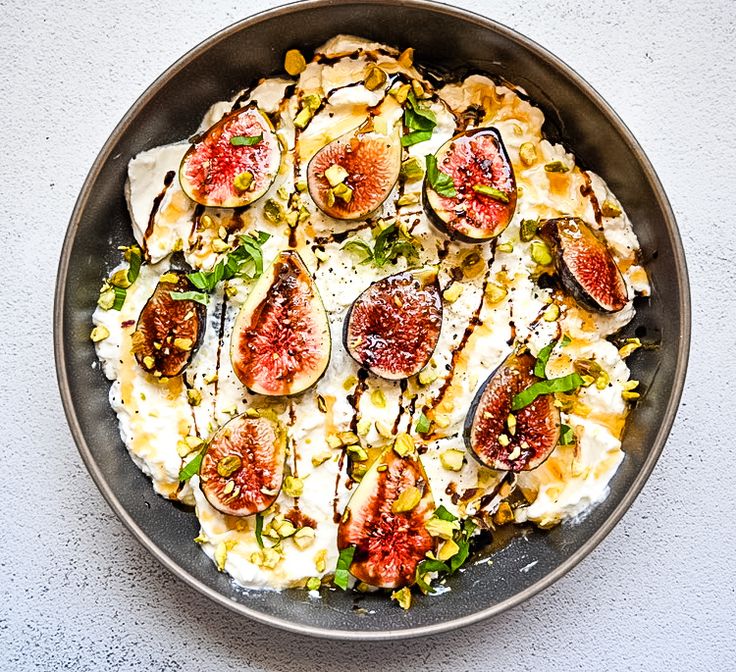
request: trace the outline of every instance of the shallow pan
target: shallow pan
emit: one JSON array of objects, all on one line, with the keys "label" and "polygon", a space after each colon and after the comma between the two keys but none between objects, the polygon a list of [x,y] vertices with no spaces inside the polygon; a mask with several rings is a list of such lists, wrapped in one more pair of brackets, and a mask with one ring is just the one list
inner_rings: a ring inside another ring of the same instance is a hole
[{"label": "shallow pan", "polygon": [[[408,637],[449,630],[502,612],[550,585],[588,554],[616,524],[643,486],[661,452],[674,419],[685,378],[690,332],[689,292],[685,259],[673,214],[653,168],[628,129],[592,87],[561,61],[522,35],[476,14],[429,2],[398,0],[347,2],[313,0],[268,11],[224,29],[189,52],[157,79],[127,113],[105,144],[90,171],[74,209],[62,251],[56,288],[55,337],[56,366],[63,402],[72,432],[89,472],[112,508],[134,535],[164,566],[199,592],[240,614],[289,630],[330,638],[381,639]],[[574,151],[580,164],[600,174],[621,200],[634,223],[653,286],[653,297],[640,303],[632,331],[660,344],[658,349],[632,356],[633,377],[642,381],[646,394],[629,419],[624,439],[626,458],[612,481],[609,497],[580,520],[512,541],[493,557],[493,564],[474,564],[448,581],[451,591],[419,601],[405,614],[387,599],[327,591],[320,600],[309,599],[304,591],[250,592],[239,589],[190,541],[197,533],[196,517],[154,494],[149,481],[133,464],[119,437],[116,418],[108,403],[108,384],[97,367],[89,330],[101,278],[117,259],[116,245],[131,241],[130,224],[123,193],[128,160],[140,151],[191,135],[211,102],[229,97],[253,79],[281,71],[283,51],[294,46],[309,51],[337,33],[351,33],[403,47],[414,46],[418,61],[449,68],[479,69],[521,85],[547,115],[546,133],[551,140],[561,139]]]}]

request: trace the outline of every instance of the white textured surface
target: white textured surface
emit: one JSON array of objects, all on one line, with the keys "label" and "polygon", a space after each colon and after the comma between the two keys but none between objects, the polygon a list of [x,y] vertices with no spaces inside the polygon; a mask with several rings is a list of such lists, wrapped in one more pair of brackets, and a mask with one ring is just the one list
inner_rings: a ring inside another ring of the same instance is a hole
[{"label": "white textured surface", "polygon": [[429,640],[361,645],[330,643],[283,634],[235,617],[185,588],[157,565],[113,516],[87,475],[63,419],[52,366],[51,325],[52,291],[59,250],[73,202],[98,149],[131,102],[175,58],[215,30],[255,10],[281,2],[195,2],[153,7],[152,3],[129,0],[117,10],[104,2],[74,3],[67,0],[49,4],[0,1],[0,35],[4,47],[0,75],[0,115],[4,125],[0,172],[1,233],[0,407],[3,484],[0,490],[0,669],[285,670],[363,670],[367,663],[380,670],[464,671],[495,669],[572,670],[736,670],[736,549],[732,505],[735,477],[732,389],[736,371],[734,351],[734,218],[736,70],[736,10],[731,0],[704,3],[614,1],[582,4],[560,0],[524,4],[508,0],[460,2],[518,29],[550,48],[594,85],[626,121],[656,166],[678,217],[689,260],[694,306],[693,345],[688,386],[670,441],[647,486],[623,521],[590,557],[545,593],[491,621]]}]

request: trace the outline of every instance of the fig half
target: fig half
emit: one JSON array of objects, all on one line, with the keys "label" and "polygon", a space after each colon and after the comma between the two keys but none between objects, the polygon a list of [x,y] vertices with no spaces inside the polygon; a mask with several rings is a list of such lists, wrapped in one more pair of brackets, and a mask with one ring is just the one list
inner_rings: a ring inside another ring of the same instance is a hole
[{"label": "fig half", "polygon": [[286,433],[278,420],[261,415],[254,417],[246,412],[230,420],[214,434],[203,455],[199,473],[202,492],[213,507],[226,515],[247,516],[264,511],[276,500],[282,485],[286,455]]},{"label": "fig half", "polygon": [[512,414],[512,399],[539,379],[534,374],[535,358],[527,352],[522,354],[512,354],[494,371],[480,388],[473,401],[465,421],[464,436],[466,445],[480,463],[492,469],[515,472],[535,469],[543,463],[558,443],[560,431],[560,413],[554,402],[554,396],[550,394],[538,396],[531,404]]},{"label": "fig half", "polygon": [[406,378],[419,372],[429,361],[438,342],[442,323],[442,305],[437,267],[427,267],[400,272],[386,277],[373,283],[357,297],[346,315],[343,332],[344,344],[350,355],[361,365],[382,378],[397,380]]},{"label": "fig half", "polygon": [[173,298],[178,294],[196,289],[183,272],[170,271],[162,275],[153,293],[144,306],[140,314],[132,337],[133,351],[138,364],[147,372],[156,376],[169,378],[180,375],[190,363],[201,343],[206,326],[206,307],[190,299],[178,300]]},{"label": "fig half", "polygon": [[371,586],[393,589],[413,584],[418,563],[425,558],[426,553],[435,549],[435,541],[425,527],[435,508],[428,480],[418,455],[412,454],[401,458],[390,445],[375,461],[368,470],[350,499],[338,528],[337,541],[339,550],[356,546],[349,572],[359,580]]},{"label": "fig half", "polygon": [[582,219],[574,217],[564,217],[545,221],[540,228],[540,235],[555,251],[555,262],[563,287],[584,307],[601,312],[616,312],[624,308],[628,301],[628,294],[625,282],[607,246]]},{"label": "fig half", "polygon": [[365,218],[381,206],[391,192],[398,180],[401,167],[402,148],[400,142],[400,129],[396,119],[390,113],[391,109],[388,105],[385,111],[369,118],[363,125],[343,135],[324,146],[312,157],[307,168],[307,182],[310,195],[319,209],[332,218],[342,220],[359,220]]},{"label": "fig half", "polygon": [[292,249],[281,252],[269,268],[261,275],[242,307],[235,321],[231,342],[231,359],[235,373],[244,385],[254,392],[271,396],[298,394],[315,384],[326,370],[331,355],[331,341],[328,317],[315,282],[298,253]]},{"label": "fig half", "polygon": [[515,211],[517,198],[516,184],[513,168],[498,130],[488,126],[467,131],[450,139],[435,153],[437,170],[451,178],[454,190],[446,184],[440,188],[428,169],[424,184],[424,199],[425,209],[431,221],[442,231],[451,237],[472,243],[484,242],[498,236],[509,224]]},{"label": "fig half", "polygon": [[269,120],[265,114],[256,107],[245,107],[225,117],[210,128],[195,142],[185,154],[180,165],[179,178],[183,190],[192,200],[204,206],[234,208],[251,204],[266,193],[278,173],[281,159],[281,147]]}]

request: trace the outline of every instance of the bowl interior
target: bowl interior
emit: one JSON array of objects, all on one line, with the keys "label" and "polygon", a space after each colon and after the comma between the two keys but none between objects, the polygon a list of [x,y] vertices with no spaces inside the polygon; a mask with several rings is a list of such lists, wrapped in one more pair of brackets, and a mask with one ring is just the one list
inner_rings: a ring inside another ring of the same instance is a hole
[{"label": "bowl interior", "polygon": [[[60,384],[72,430],[92,474],[113,507],[142,542],[169,568],[201,591],[237,611],[280,626],[326,636],[399,637],[450,628],[499,611],[531,595],[566,572],[608,532],[636,495],[660,452],[673,419],[682,386],[688,344],[689,311],[685,263],[672,215],[654,172],[627,130],[586,85],[572,72],[534,44],[503,27],[461,11],[429,3],[379,2],[365,3],[309,2],[274,10],[231,27],[195,49],[164,74],[133,107],[109,139],[88,178],[73,216],[62,257],[57,294],[56,348]],[[308,51],[339,32],[356,34],[404,47],[414,46],[417,60],[450,68],[469,68],[497,74],[521,86],[546,112],[548,136],[565,141],[583,165],[599,173],[617,194],[633,220],[653,284],[653,298],[639,302],[636,320],[627,330],[661,344],[659,348],[632,356],[633,377],[641,380],[647,395],[630,418],[624,441],[626,459],[612,481],[609,497],[579,521],[513,540],[493,556],[493,564],[473,564],[447,582],[451,590],[417,602],[405,615],[386,599],[328,591],[320,600],[309,599],[303,591],[246,592],[221,575],[192,541],[198,530],[194,516],[154,494],[148,479],[134,466],[119,437],[116,418],[108,403],[108,384],[99,370],[88,332],[101,278],[117,259],[116,245],[131,241],[130,223],[123,194],[128,159],[142,150],[189,136],[211,103],[229,96],[256,78],[281,71],[283,51],[294,46]]]}]

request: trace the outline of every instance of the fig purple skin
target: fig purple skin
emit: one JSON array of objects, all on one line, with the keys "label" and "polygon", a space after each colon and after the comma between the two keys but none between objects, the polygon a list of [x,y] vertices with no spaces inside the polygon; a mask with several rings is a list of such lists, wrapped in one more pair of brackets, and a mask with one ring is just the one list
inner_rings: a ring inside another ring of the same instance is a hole
[{"label": "fig purple skin", "polygon": [[455,136],[443,145],[436,154],[438,170],[450,176],[457,192],[455,196],[444,196],[436,192],[425,176],[424,189],[425,210],[434,225],[449,236],[466,242],[477,243],[488,241],[498,236],[510,223],[516,209],[517,195],[514,171],[499,132],[493,127],[474,129]]},{"label": "fig purple skin", "polygon": [[400,272],[376,281],[357,297],[345,318],[343,337],[345,346],[349,353],[359,364],[380,377],[395,380],[404,379],[419,372],[429,362],[439,339],[442,321],[442,303],[436,267],[428,267]]},{"label": "fig purple skin", "polygon": [[619,311],[625,307],[628,301],[628,291],[624,280],[605,242],[581,219],[570,217],[545,220],[538,233],[552,249],[557,270],[564,288],[579,303],[590,310],[609,313]]},{"label": "fig purple skin", "polygon": [[[512,354],[493,372],[477,392],[466,417],[464,435],[466,446],[480,463],[492,469],[515,472],[535,469],[543,463],[558,443],[560,432],[560,411],[554,404],[554,396],[549,394],[539,396],[525,408],[513,412],[515,419],[515,432],[511,432],[508,426],[508,420],[514,396],[539,380],[533,373],[536,360],[529,352],[521,354]],[[509,441],[505,446],[498,440],[502,434]]]}]

